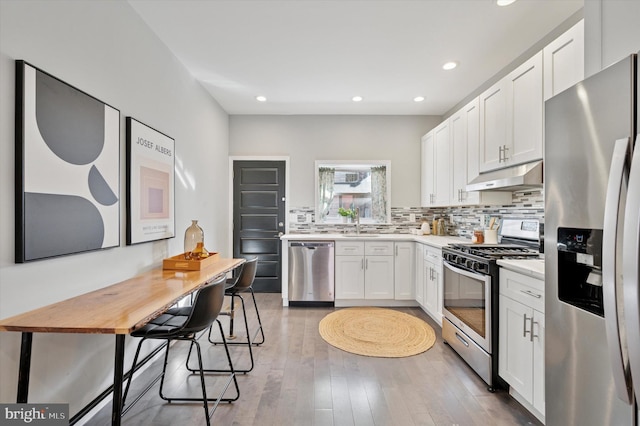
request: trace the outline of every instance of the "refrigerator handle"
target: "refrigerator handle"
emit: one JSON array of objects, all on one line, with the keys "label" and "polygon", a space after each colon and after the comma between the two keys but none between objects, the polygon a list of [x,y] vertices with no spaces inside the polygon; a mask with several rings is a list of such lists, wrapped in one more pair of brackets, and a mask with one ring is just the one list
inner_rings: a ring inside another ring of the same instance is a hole
[{"label": "refrigerator handle", "polygon": [[629,361],[632,377],[635,373],[633,384],[636,395],[640,395],[640,356],[640,236],[640,134],[637,134],[635,144],[635,149],[632,155],[624,220],[624,234],[622,250],[623,293],[625,294],[624,304],[625,318],[629,356]]},{"label": "refrigerator handle", "polygon": [[615,142],[610,170],[605,203],[602,256],[603,286],[603,298],[607,343],[611,360],[612,375],[618,398],[627,403],[632,404],[632,389],[630,373],[624,362],[618,311],[618,279],[619,273],[617,266],[618,219],[619,215],[622,189],[628,175],[627,161],[629,145],[629,141],[626,137]]}]

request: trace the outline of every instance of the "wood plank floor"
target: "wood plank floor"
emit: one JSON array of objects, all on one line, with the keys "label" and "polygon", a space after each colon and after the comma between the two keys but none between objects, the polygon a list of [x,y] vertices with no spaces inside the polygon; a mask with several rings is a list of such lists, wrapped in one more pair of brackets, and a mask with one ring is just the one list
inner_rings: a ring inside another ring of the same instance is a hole
[{"label": "wood plank floor", "polygon": [[[334,308],[282,308],[280,294],[256,294],[266,336],[265,345],[254,348],[255,368],[251,373],[238,375],[241,396],[235,403],[221,403],[212,417],[212,424],[227,425],[439,425],[537,425],[541,424],[504,391],[489,393],[484,382],[442,341],[440,329],[420,308],[399,308],[399,310],[422,318],[434,327],[438,338],[433,348],[422,354],[406,358],[386,359],[359,356],[347,353],[326,344],[318,332],[318,322]],[[159,385],[155,385],[123,418],[123,425],[172,425],[205,424],[204,411],[200,403],[167,403],[158,397]],[[188,393],[196,397],[200,395],[199,377],[184,373],[184,361],[188,343],[179,342],[172,348],[165,390],[167,394]],[[201,339],[205,367],[224,367],[224,348],[206,343],[206,337]],[[131,396],[145,387],[144,381],[161,371],[162,363],[160,359],[133,382]],[[243,368],[249,364],[248,348],[238,346],[231,349],[236,368]],[[88,421],[92,425],[110,425],[110,404]],[[222,378],[207,375],[207,394],[217,396],[222,385]],[[242,318],[240,314],[236,318],[237,341],[244,335]],[[256,326],[255,313],[250,305],[248,316],[252,327]]]}]

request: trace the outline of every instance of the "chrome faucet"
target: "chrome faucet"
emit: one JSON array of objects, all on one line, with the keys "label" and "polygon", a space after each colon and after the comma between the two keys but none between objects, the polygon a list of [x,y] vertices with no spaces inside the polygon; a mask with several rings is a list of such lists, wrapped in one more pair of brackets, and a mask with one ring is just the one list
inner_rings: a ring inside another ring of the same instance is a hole
[{"label": "chrome faucet", "polygon": [[356,207],[355,209],[356,227],[356,234],[360,235],[360,223],[359,208]]}]

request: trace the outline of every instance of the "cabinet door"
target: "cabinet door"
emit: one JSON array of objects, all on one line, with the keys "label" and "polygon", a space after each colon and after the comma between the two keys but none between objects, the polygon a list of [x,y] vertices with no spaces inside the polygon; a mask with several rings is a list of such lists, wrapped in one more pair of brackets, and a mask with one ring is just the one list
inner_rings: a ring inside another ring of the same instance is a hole
[{"label": "cabinet door", "polygon": [[500,307],[499,320],[499,375],[515,390],[528,401],[532,401],[533,393],[533,357],[532,344],[530,336],[533,313],[532,309],[507,297],[499,296],[499,303]]},{"label": "cabinet door", "polygon": [[479,160],[479,171],[482,172],[499,168],[504,166],[501,161],[500,149],[506,145],[506,107],[505,80],[502,79],[480,95],[479,101],[480,105],[480,140],[478,156]]},{"label": "cabinet door", "polygon": [[365,297],[364,286],[364,256],[335,256],[335,291],[336,299],[362,299]]},{"label": "cabinet door", "polygon": [[438,300],[439,296],[438,289],[438,279],[436,265],[427,258],[425,261],[425,301],[425,308],[434,318],[438,318]]},{"label": "cabinet door", "polygon": [[461,109],[450,118],[451,156],[451,163],[450,175],[452,184],[451,186],[452,190],[450,195],[451,205],[462,205],[466,194],[467,174],[468,167],[467,163],[468,159],[467,154],[467,139],[466,108]]},{"label": "cabinet door", "polygon": [[508,166],[542,159],[543,135],[543,89],[542,50],[512,72],[506,77],[507,115],[507,135],[506,150],[503,155],[503,163]]},{"label": "cabinet door", "polygon": [[395,242],[395,249],[394,274],[394,291],[396,300],[415,300],[415,243],[411,242]]},{"label": "cabinet door", "polygon": [[447,121],[438,126],[434,131],[434,154],[433,156],[434,162],[433,166],[434,170],[435,206],[445,206],[449,205],[451,188],[450,187],[450,139],[449,122]]},{"label": "cabinet door", "polygon": [[584,21],[582,20],[570,29],[548,45],[543,49],[544,75],[544,99],[545,101],[575,84],[584,79]]},{"label": "cabinet door", "polygon": [[533,404],[534,408],[544,415],[545,411],[545,350],[544,346],[545,338],[545,314],[534,310],[534,325],[533,329],[534,333],[533,348]]},{"label": "cabinet door", "polygon": [[415,298],[420,306],[425,306],[424,299],[424,279],[425,275],[424,266],[424,244],[416,244],[415,265]]},{"label": "cabinet door", "polygon": [[364,299],[394,299],[394,256],[365,256],[365,274]]},{"label": "cabinet door", "polygon": [[434,177],[433,157],[434,149],[434,143],[433,130],[423,137],[421,143],[421,206],[431,206],[434,202],[435,191],[434,184],[435,184]]},{"label": "cabinet door", "polygon": [[[466,157],[467,169],[465,185],[479,175],[479,163],[480,135],[480,115],[479,98],[476,98],[463,108],[466,140],[467,152]],[[463,204],[476,204],[480,202],[480,192],[476,191],[468,192],[464,191],[462,194],[463,200]],[[454,152],[454,158],[457,154],[457,148]]]}]

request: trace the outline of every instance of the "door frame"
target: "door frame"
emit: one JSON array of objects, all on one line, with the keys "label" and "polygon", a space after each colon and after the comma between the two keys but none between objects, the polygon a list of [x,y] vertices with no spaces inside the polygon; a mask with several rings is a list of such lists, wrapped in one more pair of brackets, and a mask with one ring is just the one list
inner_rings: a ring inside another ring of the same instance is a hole
[{"label": "door frame", "polygon": [[[285,161],[285,225],[284,232],[285,234],[289,232],[289,220],[290,176],[290,156],[229,156],[229,186],[228,199],[229,203],[228,222],[228,249],[233,257],[233,171],[234,161]],[[285,267],[284,261],[287,259],[283,252],[281,256],[282,267]],[[283,292],[285,286],[283,284]]]}]

